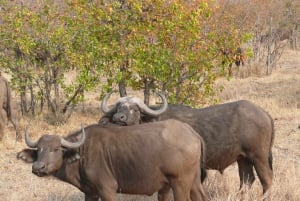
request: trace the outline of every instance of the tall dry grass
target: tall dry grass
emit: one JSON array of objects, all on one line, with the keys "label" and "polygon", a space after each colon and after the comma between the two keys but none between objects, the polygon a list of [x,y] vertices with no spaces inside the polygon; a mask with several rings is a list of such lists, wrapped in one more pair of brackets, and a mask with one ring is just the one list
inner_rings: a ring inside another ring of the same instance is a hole
[{"label": "tall dry grass", "polygon": [[[276,134],[273,150],[274,163],[273,161],[274,176],[273,185],[271,191],[267,194],[268,200],[277,201],[300,201],[300,129],[297,128],[300,123],[300,53],[289,51],[282,58],[281,68],[277,69],[271,76],[265,77],[251,76],[245,79],[235,78],[229,81],[225,80],[219,80],[216,84],[224,86],[224,90],[218,95],[222,102],[227,102],[242,99],[246,99],[251,101],[265,109],[274,118]],[[0,144],[0,200],[9,201],[83,201],[84,197],[82,193],[74,187],[68,184],[50,177],[42,178],[36,176],[31,173],[31,164],[26,164],[16,159],[16,153],[27,146],[23,143],[15,142],[13,127],[9,124],[6,129],[6,133],[3,140]],[[251,189],[246,188],[239,192],[239,180],[237,166],[238,165],[234,164],[227,168],[223,174],[212,170],[209,171],[208,179],[205,181],[204,186],[211,201],[258,201],[263,199],[262,194],[262,187],[257,177]],[[98,102],[94,101],[93,103],[89,103],[84,109],[80,109],[72,115],[67,124],[54,126],[47,123],[47,119],[42,116],[37,117],[30,122],[30,131],[32,138],[36,139],[43,134],[54,134],[65,135],[80,128],[81,123],[86,125],[97,122],[101,114],[98,108]],[[118,201],[150,201],[157,200],[155,195],[150,197],[146,196],[118,195]],[[22,119],[20,123],[23,131],[30,120]]]}]

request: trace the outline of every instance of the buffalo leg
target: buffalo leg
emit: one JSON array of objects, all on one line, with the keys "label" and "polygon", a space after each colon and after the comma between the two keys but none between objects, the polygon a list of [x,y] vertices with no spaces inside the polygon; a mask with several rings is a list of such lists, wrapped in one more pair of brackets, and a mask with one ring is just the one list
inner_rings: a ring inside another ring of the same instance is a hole
[{"label": "buffalo leg", "polygon": [[239,175],[240,179],[240,189],[242,188],[243,184],[247,184],[250,188],[251,187],[255,179],[254,173],[253,170],[253,166],[252,162],[249,159],[242,157],[237,160],[238,164]]},{"label": "buffalo leg", "polygon": [[0,108],[0,140],[1,142],[4,136],[4,132],[5,124],[4,121],[5,123],[5,118],[4,117],[2,108]]},{"label": "buffalo leg", "polygon": [[190,194],[185,191],[183,186],[180,187],[176,185],[176,186],[173,187],[173,189],[174,201],[187,201],[191,200],[189,198],[190,196],[188,195]]},{"label": "buffalo leg", "polygon": [[[117,183],[112,179],[114,178],[108,177],[108,180],[110,180],[110,183],[109,181],[104,184],[100,182],[97,186],[98,186],[98,190],[101,200],[102,201],[116,201],[117,199]],[[101,179],[100,180],[103,178],[100,176]]]},{"label": "buffalo leg", "polygon": [[185,181],[188,181],[182,178],[174,178],[172,179],[171,180],[171,184],[173,192],[174,197],[174,201],[189,201],[190,199],[190,190],[191,186],[187,186],[188,182]]},{"label": "buffalo leg", "polygon": [[167,201],[169,197],[170,188],[166,189],[163,189],[165,190],[158,192],[158,196],[157,194],[158,198],[158,201]]},{"label": "buffalo leg", "polygon": [[200,170],[198,171],[193,183],[191,190],[190,196],[192,201],[207,201],[207,197],[202,185],[201,180],[200,182],[200,178],[201,176],[199,174]]},{"label": "buffalo leg", "polygon": [[0,124],[0,140],[1,142],[4,136],[4,126],[2,121],[0,120],[1,121]]},{"label": "buffalo leg", "polygon": [[100,198],[96,196],[95,198],[94,196],[92,197],[85,195],[85,201],[98,201],[99,199]]},{"label": "buffalo leg", "polygon": [[266,193],[269,188],[270,188],[272,184],[273,172],[270,166],[269,165],[268,160],[266,157],[265,159],[261,158],[257,158],[253,161],[255,169],[262,185],[263,187],[263,193]]},{"label": "buffalo leg", "polygon": [[111,193],[106,192],[102,194],[101,197],[101,201],[116,201],[116,193],[115,192],[111,192]]}]

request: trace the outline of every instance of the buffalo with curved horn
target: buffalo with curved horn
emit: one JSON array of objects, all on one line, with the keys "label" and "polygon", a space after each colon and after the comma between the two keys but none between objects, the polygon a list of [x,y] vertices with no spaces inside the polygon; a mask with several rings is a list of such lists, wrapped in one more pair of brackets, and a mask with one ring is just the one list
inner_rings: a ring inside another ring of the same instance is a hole
[{"label": "buffalo with curved horn", "polygon": [[[80,147],[85,141],[86,136],[85,133],[84,128],[82,128],[82,136],[80,141],[76,142],[72,142],[68,141],[61,137],[57,137],[60,139],[61,146],[64,147],[68,148],[73,149]],[[28,130],[28,126],[26,127],[25,136],[25,141],[28,147],[33,148],[37,148],[39,141],[37,141],[33,142],[30,138]],[[54,136],[50,137],[49,136],[51,135],[44,135],[43,138],[51,138]],[[42,138],[39,140],[43,140]]]},{"label": "buffalo with curved horn", "polygon": [[27,128],[25,136],[26,144],[32,149],[25,149],[17,154],[17,158],[27,162],[33,163],[32,168],[32,172],[38,176],[43,176],[52,175],[63,181],[67,182],[75,186],[84,193],[86,201],[97,201],[101,198],[102,201],[116,201],[116,193],[152,195],[153,193],[158,192],[158,201],[166,201],[168,197],[168,193],[172,188],[174,196],[174,201],[192,200],[193,201],[206,201],[207,199],[200,180],[201,174],[200,167],[204,167],[204,154],[205,150],[203,140],[189,125],[176,120],[167,120],[145,124],[123,127],[119,126],[105,127],[97,124],[88,126],[64,138],[57,135],[43,135],[39,140],[35,142],[31,140]]},{"label": "buffalo with curved horn", "polygon": [[[166,98],[162,93],[158,93],[158,94],[162,101],[162,103],[160,107],[155,109],[152,109],[145,104],[140,98],[126,96],[128,97],[123,97],[119,98],[119,100],[109,108],[107,105],[107,102],[112,93],[116,92],[117,91],[112,91],[105,96],[101,104],[101,109],[104,114],[104,116],[99,120],[99,124],[105,124],[109,122],[112,122],[119,123],[122,125],[130,125],[137,124],[141,123],[134,117],[141,116],[158,117],[164,113],[167,109],[168,108],[168,104]],[[119,119],[123,119],[120,122]],[[125,124],[122,123],[127,123]]]},{"label": "buffalo with curved horn", "polygon": [[[127,108],[131,108],[131,105],[136,106],[130,102],[123,103],[123,105],[127,104],[127,107],[114,109],[115,113],[111,113],[110,116],[106,115],[106,119],[113,119],[112,123],[122,125],[130,125],[140,123],[170,119],[175,119],[189,124],[205,141],[207,147],[206,168],[213,169],[223,172],[232,163],[237,162],[239,171],[240,181],[240,188],[245,184],[252,185],[255,179],[254,168],[262,185],[264,194],[271,186],[273,178],[272,159],[272,148],[274,141],[274,123],[272,118],[265,110],[246,100],[240,100],[238,101],[216,105],[204,108],[192,108],[188,106],[176,104],[169,104],[167,111],[156,117],[152,117],[148,115],[142,115],[138,112],[130,112]],[[156,106],[149,106],[154,109]],[[134,122],[127,120],[136,120]]]}]

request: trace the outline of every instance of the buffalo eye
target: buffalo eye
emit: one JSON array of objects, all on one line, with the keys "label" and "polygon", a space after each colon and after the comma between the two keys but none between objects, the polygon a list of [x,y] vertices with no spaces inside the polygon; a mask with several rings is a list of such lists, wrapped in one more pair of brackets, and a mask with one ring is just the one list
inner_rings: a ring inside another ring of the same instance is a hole
[{"label": "buffalo eye", "polygon": [[53,152],[57,152],[61,150],[61,147],[55,147]]},{"label": "buffalo eye", "polygon": [[132,111],[137,112],[139,112],[139,108],[138,107],[134,107],[132,110]]}]

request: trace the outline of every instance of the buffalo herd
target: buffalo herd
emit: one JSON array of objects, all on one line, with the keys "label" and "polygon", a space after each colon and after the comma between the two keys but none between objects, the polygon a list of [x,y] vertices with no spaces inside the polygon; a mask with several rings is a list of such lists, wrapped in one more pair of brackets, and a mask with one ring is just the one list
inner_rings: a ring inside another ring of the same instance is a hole
[{"label": "buffalo herd", "polygon": [[100,199],[104,201],[116,201],[116,193],[138,194],[151,195],[157,191],[158,201],[167,201],[171,190],[175,201],[195,201],[208,200],[202,184],[206,176],[206,170],[213,169],[222,172],[233,163],[237,161],[240,180],[240,188],[245,184],[251,186],[255,180],[254,169],[259,179],[265,194],[270,188],[273,180],[272,159],[272,148],[274,141],[274,123],[272,117],[261,108],[248,101],[243,100],[197,109],[184,105],[168,104],[165,95],[158,93],[163,103],[159,105],[148,106],[140,99],[136,97],[122,97],[114,104],[108,106],[108,100],[113,92],[106,94],[101,104],[101,109],[104,114],[97,124],[89,125],[63,138],[58,135],[43,135],[36,141],[30,140],[27,127],[25,134],[25,142],[30,149],[24,149],[17,154],[17,158],[32,164],[32,172],[38,176],[46,176],[51,175],[75,186],[84,193],[86,201],[96,201]]}]

